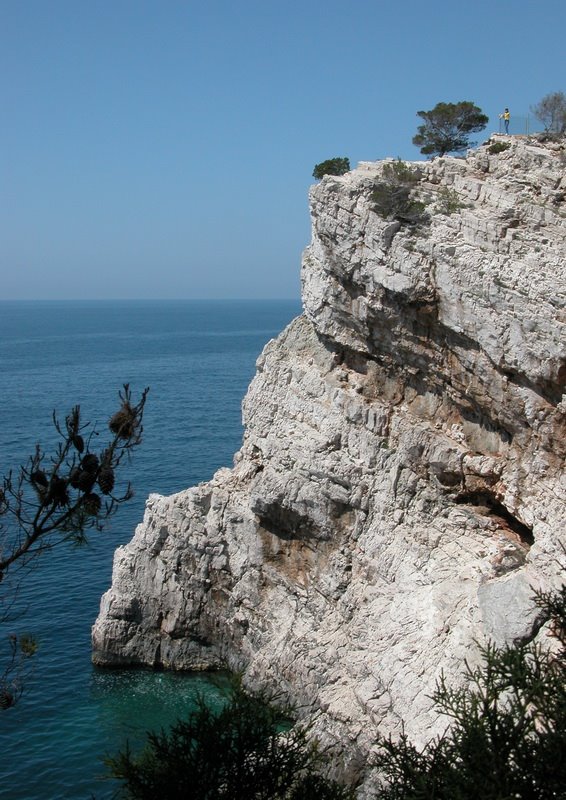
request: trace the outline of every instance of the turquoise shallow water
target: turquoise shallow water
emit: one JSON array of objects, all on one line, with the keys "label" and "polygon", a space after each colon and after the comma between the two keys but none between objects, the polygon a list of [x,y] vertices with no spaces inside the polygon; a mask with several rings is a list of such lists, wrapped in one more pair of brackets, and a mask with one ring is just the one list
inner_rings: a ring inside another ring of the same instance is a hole
[{"label": "turquoise shallow water", "polygon": [[97,613],[100,597],[110,583],[113,550],[129,540],[143,513],[145,499],[150,492],[168,494],[210,478],[219,466],[229,466],[241,440],[241,403],[263,345],[300,312],[299,301],[179,302],[0,303],[0,370],[2,394],[0,409],[0,472],[19,466],[40,439],[46,445],[55,441],[50,417],[54,408],[63,416],[77,402],[88,420],[104,422],[116,407],[117,390],[128,381],[136,393],[150,385],[143,444],[127,473],[137,493],[132,503],[121,508],[107,531],[92,534],[88,548],[64,548],[44,554],[36,568],[23,576],[16,606],[23,615],[0,630],[0,647],[11,629],[34,632],[40,646],[19,705],[0,715],[0,797],[15,800],[49,800],[59,798],[111,798],[114,788],[103,776],[102,757],[122,747],[126,740],[142,741],[143,731],[169,724],[192,708],[197,691],[216,703],[223,692],[208,676],[134,670],[111,671],[95,669],[90,662],[90,630]]}]

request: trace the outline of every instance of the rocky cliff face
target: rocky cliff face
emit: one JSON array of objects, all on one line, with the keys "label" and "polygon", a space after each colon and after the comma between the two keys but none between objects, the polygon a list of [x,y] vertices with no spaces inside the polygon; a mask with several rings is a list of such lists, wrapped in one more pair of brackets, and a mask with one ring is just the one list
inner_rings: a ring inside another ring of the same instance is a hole
[{"label": "rocky cliff face", "polygon": [[393,170],[386,162],[364,163],[343,177],[327,177],[310,191],[313,237],[303,259],[303,315],[265,347],[244,403],[245,436],[233,469],[219,471],[211,481],[171,497],[152,495],[131,543],[116,552],[112,588],[105,594],[93,634],[95,662],[110,665],[139,663],[185,669],[225,666],[242,670],[248,683],[279,686],[315,722],[315,732],[326,743],[340,742],[346,768],[354,772],[364,761],[377,729],[395,734],[403,721],[409,737],[420,743],[442,728],[429,697],[441,671],[456,683],[464,661],[477,659],[477,644],[489,637],[499,642],[530,636],[536,615],[530,587],[558,585],[565,517],[566,389],[565,305],[566,188],[564,147],[498,136],[511,146],[492,156],[485,145],[462,160],[446,157],[413,166],[412,194],[426,204],[428,219],[417,225],[383,218],[373,210],[372,188]]}]

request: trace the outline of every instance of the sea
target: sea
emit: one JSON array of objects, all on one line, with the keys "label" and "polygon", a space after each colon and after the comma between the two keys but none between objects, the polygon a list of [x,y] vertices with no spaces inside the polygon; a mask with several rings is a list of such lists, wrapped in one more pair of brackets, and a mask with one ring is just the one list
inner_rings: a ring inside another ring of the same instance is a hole
[{"label": "sea", "polygon": [[16,706],[0,712],[0,797],[12,800],[110,800],[117,788],[103,760],[127,746],[140,747],[147,731],[167,727],[191,711],[199,695],[212,704],[223,701],[222,676],[133,669],[109,670],[92,666],[90,632],[98,612],[101,595],[110,587],[114,549],[128,542],[143,516],[145,501],[150,493],[170,494],[210,479],[219,467],[231,466],[242,439],[241,404],[263,346],[301,312],[299,300],[243,301],[0,301],[0,475],[19,470],[40,443],[47,453],[53,452],[58,440],[52,413],[62,420],[75,404],[103,441],[108,418],[118,407],[118,391],[128,382],[135,399],[149,386],[142,444],[121,471],[134,487],[135,497],[120,508],[102,532],[91,531],[85,546],[61,545],[41,554],[14,584],[6,580],[0,585],[1,600],[12,602],[10,619],[0,624],[0,674],[5,664],[10,632],[33,634],[39,646],[24,675],[24,691]]}]

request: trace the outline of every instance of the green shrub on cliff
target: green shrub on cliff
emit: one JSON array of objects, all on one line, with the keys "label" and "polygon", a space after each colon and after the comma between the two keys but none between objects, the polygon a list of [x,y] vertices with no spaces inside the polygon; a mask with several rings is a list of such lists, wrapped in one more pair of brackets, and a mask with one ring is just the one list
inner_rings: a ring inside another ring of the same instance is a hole
[{"label": "green shrub on cliff", "polygon": [[339,176],[344,174],[350,170],[350,163],[348,157],[335,157],[337,158],[330,159],[315,165],[313,172],[313,177],[319,180],[323,178],[326,175],[330,175]]},{"label": "green shrub on cliff", "polygon": [[443,214],[448,216],[466,207],[466,204],[461,199],[458,193],[453,189],[446,187],[442,187],[439,191],[437,197],[435,209],[437,213]]},{"label": "green shrub on cliff", "polygon": [[496,141],[489,145],[488,150],[489,154],[496,155],[509,149],[510,145],[509,142]]},{"label": "green shrub on cliff", "polygon": [[377,181],[374,185],[371,197],[374,204],[373,210],[385,219],[394,219],[402,223],[417,224],[426,221],[426,204],[414,196],[414,186],[420,181],[420,173],[418,169],[413,169],[400,160],[384,165],[383,172],[383,180]]}]

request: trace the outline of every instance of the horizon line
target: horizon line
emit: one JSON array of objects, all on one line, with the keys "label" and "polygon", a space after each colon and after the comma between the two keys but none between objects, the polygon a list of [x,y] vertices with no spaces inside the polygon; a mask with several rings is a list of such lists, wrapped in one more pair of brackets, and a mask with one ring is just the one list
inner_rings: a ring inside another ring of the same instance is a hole
[{"label": "horizon line", "polygon": [[293,297],[286,297],[211,297],[193,298],[189,297],[181,298],[146,298],[142,297],[136,298],[84,298],[79,297],[71,298],[0,298],[0,303],[23,302],[35,303],[80,302],[251,302],[280,301],[296,301],[300,302],[303,299],[299,296]]}]

